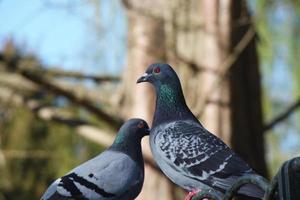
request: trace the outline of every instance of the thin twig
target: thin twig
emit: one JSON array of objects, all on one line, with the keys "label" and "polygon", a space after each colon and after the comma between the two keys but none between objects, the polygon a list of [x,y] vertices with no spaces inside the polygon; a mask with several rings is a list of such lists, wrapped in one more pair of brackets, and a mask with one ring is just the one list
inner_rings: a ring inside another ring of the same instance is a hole
[{"label": "thin twig", "polygon": [[198,117],[202,116],[206,107],[205,105],[210,97],[217,89],[222,83],[225,80],[231,69],[234,65],[233,65],[239,57],[240,55],[246,48],[255,36],[255,31],[253,27],[250,27],[243,37],[239,42],[234,48],[232,52],[224,61],[219,68],[224,70],[219,72],[220,75],[217,79],[205,93],[200,104],[199,105],[195,110],[195,112]]},{"label": "thin twig", "polygon": [[37,69],[34,69],[34,72],[46,75],[57,78],[58,77],[63,77],[81,79],[88,79],[92,80],[96,82],[113,82],[111,81],[117,82],[115,81],[120,81],[120,77],[119,76],[107,75],[96,75],[84,74],[80,72],[72,71],[68,71],[57,69],[48,69],[41,68]]},{"label": "thin twig", "polygon": [[264,126],[263,131],[264,132],[266,132],[271,129],[279,123],[281,122],[290,116],[294,111],[300,107],[300,98],[297,100],[289,106],[287,108],[284,112],[281,113],[270,122]]}]

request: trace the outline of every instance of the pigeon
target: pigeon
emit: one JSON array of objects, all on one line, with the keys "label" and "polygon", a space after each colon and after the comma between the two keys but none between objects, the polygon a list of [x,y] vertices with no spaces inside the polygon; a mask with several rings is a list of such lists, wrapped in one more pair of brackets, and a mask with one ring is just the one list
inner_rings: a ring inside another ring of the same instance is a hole
[{"label": "pigeon", "polygon": [[141,119],[130,119],[122,125],[112,145],[106,150],[99,155],[75,168],[65,175],[53,182],[41,198],[41,200],[65,200],[69,199],[92,200],[133,200],[141,191],[144,179],[144,165],[141,148],[141,141],[142,137],[149,134],[149,128],[146,122]]},{"label": "pigeon", "polygon": [[[249,165],[238,156],[220,139],[208,131],[203,126],[193,114],[186,104],[180,81],[176,73],[170,65],[162,63],[156,63],[149,66],[146,71],[137,81],[137,83],[148,82],[154,86],[156,94],[156,104],[152,126],[150,132],[150,145],[152,153],[156,162],[165,175],[173,182],[188,191],[193,195],[197,193],[197,191],[205,189],[214,189],[223,193],[241,176],[250,174],[257,175],[255,171],[249,167]],[[251,184],[245,184],[237,193],[247,197],[262,198],[264,194],[263,190]]]}]

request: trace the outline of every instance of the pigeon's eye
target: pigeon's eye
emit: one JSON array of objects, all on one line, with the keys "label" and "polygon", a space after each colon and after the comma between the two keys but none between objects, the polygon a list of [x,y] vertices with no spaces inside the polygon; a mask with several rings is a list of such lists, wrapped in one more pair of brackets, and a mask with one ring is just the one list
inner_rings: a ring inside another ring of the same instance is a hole
[{"label": "pigeon's eye", "polygon": [[142,122],[138,122],[140,123],[136,126],[139,128],[143,128],[144,127],[144,123]]},{"label": "pigeon's eye", "polygon": [[161,71],[159,67],[155,67],[157,68],[154,68],[153,72],[154,70],[154,73],[160,73],[160,71]]}]

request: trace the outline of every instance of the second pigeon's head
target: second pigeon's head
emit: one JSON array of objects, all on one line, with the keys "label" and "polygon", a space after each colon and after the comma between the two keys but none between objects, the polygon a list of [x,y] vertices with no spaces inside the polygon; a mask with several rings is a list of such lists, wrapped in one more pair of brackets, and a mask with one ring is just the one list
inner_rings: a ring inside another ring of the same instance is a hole
[{"label": "second pigeon's head", "polygon": [[118,132],[114,143],[119,144],[131,142],[139,142],[144,136],[149,135],[150,130],[148,124],[143,120],[138,118],[134,118],[125,122],[121,127]]},{"label": "second pigeon's head", "polygon": [[180,82],[178,77],[176,73],[172,68],[170,65],[163,63],[154,63],[149,66],[146,71],[137,81],[137,83],[146,82],[148,82],[154,85],[154,86],[157,90],[161,85],[173,85],[174,87],[179,86],[180,86]]}]

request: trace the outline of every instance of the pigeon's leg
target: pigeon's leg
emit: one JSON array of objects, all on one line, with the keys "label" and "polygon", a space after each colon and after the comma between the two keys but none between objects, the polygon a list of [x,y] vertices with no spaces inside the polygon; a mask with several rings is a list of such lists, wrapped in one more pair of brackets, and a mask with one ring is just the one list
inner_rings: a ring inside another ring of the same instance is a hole
[{"label": "pigeon's leg", "polygon": [[193,196],[197,194],[197,193],[201,191],[200,189],[195,189],[190,192],[188,194],[185,198],[185,200],[192,200]]}]

